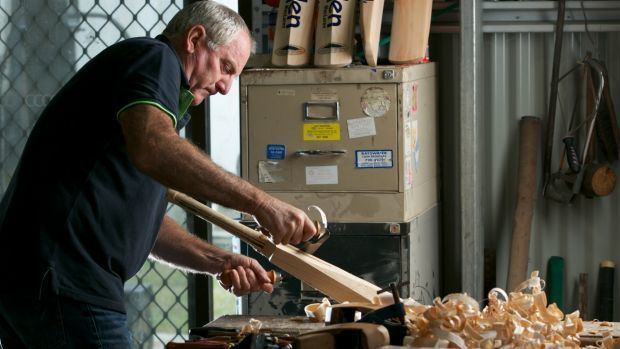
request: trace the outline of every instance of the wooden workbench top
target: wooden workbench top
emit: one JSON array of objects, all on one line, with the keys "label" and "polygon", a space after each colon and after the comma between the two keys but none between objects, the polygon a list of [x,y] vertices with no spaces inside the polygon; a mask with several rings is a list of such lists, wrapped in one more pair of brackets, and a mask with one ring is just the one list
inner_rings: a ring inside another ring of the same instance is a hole
[{"label": "wooden workbench top", "polygon": [[232,315],[225,315],[205,325],[205,327],[223,328],[228,329],[239,330],[249,323],[252,318],[262,322],[261,332],[265,331],[280,334],[289,334],[292,336],[296,336],[300,334],[325,327],[324,323],[311,322],[307,317],[301,316],[266,316]]},{"label": "wooden workbench top", "polygon": [[[300,334],[325,327],[324,323],[311,322],[308,318],[301,316],[260,316],[238,315],[225,315],[207,324],[203,327],[221,328],[235,330],[239,330],[249,323],[251,318],[262,322],[261,331],[271,332],[277,334],[287,334],[294,337]],[[600,322],[584,321],[584,331],[580,335],[582,346],[591,345],[596,345],[596,342],[602,338],[601,332],[608,331],[612,331],[614,338],[620,338],[620,322]]]},{"label": "wooden workbench top", "polygon": [[602,339],[601,332],[611,331],[614,338],[620,338],[620,322],[600,322],[584,321],[584,330],[580,334],[580,338],[582,346],[591,345],[596,345],[596,341]]}]

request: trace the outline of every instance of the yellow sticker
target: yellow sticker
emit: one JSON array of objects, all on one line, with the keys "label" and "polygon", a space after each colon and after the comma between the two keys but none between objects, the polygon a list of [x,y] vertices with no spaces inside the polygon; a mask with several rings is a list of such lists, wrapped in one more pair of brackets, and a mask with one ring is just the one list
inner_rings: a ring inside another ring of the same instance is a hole
[{"label": "yellow sticker", "polygon": [[304,123],[303,128],[303,141],[340,141],[340,123]]}]

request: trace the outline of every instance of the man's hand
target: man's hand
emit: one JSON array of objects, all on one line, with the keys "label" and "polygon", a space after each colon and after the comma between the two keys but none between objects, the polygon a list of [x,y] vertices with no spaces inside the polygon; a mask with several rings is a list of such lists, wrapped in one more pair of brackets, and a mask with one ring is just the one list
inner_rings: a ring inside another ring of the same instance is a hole
[{"label": "man's hand", "polygon": [[227,272],[230,283],[230,288],[227,290],[238,296],[246,295],[251,292],[264,291],[270,293],[273,291],[273,285],[267,273],[256,260],[249,257],[237,254],[231,254],[230,256],[224,264],[223,269],[220,273]]},{"label": "man's hand", "polygon": [[261,225],[268,230],[269,234],[273,237],[274,243],[290,244],[294,245],[311,238],[317,233],[317,229],[308,216],[302,211],[291,205],[270,196],[267,201],[260,205],[254,214]]}]

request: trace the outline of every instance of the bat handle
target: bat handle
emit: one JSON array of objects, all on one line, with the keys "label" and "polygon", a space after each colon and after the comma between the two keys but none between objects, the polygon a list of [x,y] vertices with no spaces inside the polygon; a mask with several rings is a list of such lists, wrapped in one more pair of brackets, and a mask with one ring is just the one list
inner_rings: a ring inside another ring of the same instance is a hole
[{"label": "bat handle", "polygon": [[[223,288],[228,290],[232,287],[232,283],[231,276],[232,270],[226,270],[217,276],[217,280],[218,279],[220,284]],[[271,270],[267,271],[268,278],[269,278],[271,283],[275,285],[277,283],[282,279],[281,275],[274,270]]]}]

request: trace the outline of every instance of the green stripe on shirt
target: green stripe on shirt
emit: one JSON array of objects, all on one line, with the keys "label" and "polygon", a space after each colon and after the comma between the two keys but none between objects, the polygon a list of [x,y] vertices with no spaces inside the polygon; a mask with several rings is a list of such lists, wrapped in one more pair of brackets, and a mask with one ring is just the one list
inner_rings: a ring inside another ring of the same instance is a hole
[{"label": "green stripe on shirt", "polygon": [[155,101],[151,100],[136,100],[126,105],[120,109],[117,113],[117,121],[121,113],[130,107],[139,104],[145,104],[152,105],[158,108],[168,114],[171,118],[173,122],[173,127],[176,128],[177,120],[177,118],[175,114],[159,103]]}]

